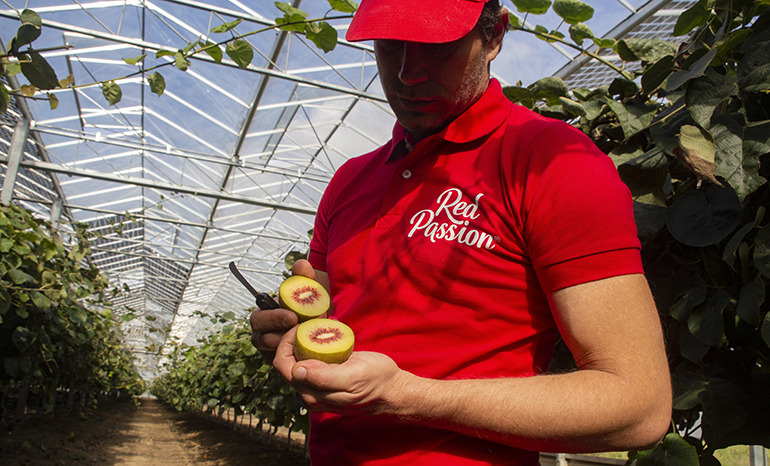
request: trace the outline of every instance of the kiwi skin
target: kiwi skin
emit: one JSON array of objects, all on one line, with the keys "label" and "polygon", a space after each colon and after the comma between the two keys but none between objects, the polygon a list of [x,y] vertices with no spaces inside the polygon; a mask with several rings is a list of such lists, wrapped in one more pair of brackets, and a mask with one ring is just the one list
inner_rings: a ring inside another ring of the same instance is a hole
[{"label": "kiwi skin", "polygon": [[[300,324],[297,329],[297,332],[294,343],[294,354],[298,361],[313,359],[319,360],[329,364],[340,364],[346,361],[352,353],[354,348],[354,335],[352,329],[343,323],[336,320],[323,318],[309,320]],[[339,342],[329,343],[330,347],[325,347],[324,344],[315,344],[310,341],[310,334],[319,331],[325,328],[332,329],[342,332],[343,340]]]},{"label": "kiwi skin", "polygon": [[[310,278],[297,275],[288,278],[281,283],[279,290],[279,304],[284,308],[293,311],[298,317],[300,323],[323,315],[329,308],[331,300],[329,295],[325,288],[318,282]],[[316,295],[311,299],[312,303],[306,305],[292,298],[297,292],[302,293],[308,290]]]}]

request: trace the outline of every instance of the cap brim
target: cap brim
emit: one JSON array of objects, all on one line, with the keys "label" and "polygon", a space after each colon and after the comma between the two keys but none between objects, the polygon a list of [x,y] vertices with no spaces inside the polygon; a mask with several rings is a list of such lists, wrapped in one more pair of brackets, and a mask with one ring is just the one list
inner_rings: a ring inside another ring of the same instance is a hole
[{"label": "cap brim", "polygon": [[486,0],[364,0],[356,12],[346,34],[346,40],[351,41],[378,40],[396,40],[429,43],[442,43],[457,40],[469,33],[477,23]]}]

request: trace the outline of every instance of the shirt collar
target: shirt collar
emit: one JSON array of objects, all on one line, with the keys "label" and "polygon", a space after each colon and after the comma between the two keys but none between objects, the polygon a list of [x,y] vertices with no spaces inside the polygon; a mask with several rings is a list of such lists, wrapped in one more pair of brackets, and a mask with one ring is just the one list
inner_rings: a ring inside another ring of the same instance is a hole
[{"label": "shirt collar", "polygon": [[[485,136],[501,125],[509,113],[512,103],[504,96],[501,85],[497,79],[491,79],[488,87],[478,100],[440,132],[428,137],[438,137],[452,143],[460,144],[469,142]],[[387,161],[400,160],[410,152],[406,139],[409,136],[405,128],[397,121],[393,129]]]}]

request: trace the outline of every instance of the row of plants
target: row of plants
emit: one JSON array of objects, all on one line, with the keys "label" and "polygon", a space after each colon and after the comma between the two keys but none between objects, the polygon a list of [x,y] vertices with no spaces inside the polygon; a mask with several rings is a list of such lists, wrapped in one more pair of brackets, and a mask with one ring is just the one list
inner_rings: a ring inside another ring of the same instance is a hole
[{"label": "row of plants", "polygon": [[45,411],[52,412],[56,403],[57,394],[68,393],[70,408],[76,393],[84,405],[95,402],[98,395],[139,395],[143,390],[143,383],[135,367],[132,355],[122,343],[121,326],[113,319],[109,298],[117,293],[94,265],[88,263],[91,235],[84,224],[72,225],[65,238],[48,222],[36,218],[27,210],[14,204],[0,205],[0,359],[3,365],[0,374],[0,388],[3,392],[4,407],[14,399],[16,407],[14,415],[23,415],[29,398],[34,396]]},{"label": "row of plants", "polygon": [[[587,8],[572,16],[559,13],[569,26],[570,44],[563,33],[539,27],[526,30],[544,40],[561,42],[581,49],[585,39],[599,47],[611,48],[624,62],[622,68],[607,62],[619,75],[610,85],[594,89],[569,89],[560,78],[544,78],[527,87],[513,86],[504,90],[510,99],[545,115],[573,123],[614,159],[620,175],[634,196],[636,221],[642,242],[646,274],[655,295],[664,328],[674,386],[674,405],[671,430],[661,445],[652,450],[628,454],[641,466],[660,465],[690,466],[719,464],[713,452],[732,445],[770,445],[770,305],[766,300],[770,268],[770,228],[765,217],[769,199],[767,155],[770,151],[770,9],[764,0],[700,0],[679,16],[671,35],[685,39],[679,44],[658,39],[626,39],[618,41],[596,38],[583,24],[593,13]],[[539,14],[547,10],[551,0],[513,0],[521,14]],[[573,364],[563,346],[553,366],[563,369]],[[512,29],[525,30],[522,23],[512,22]]]},{"label": "row of plants", "polygon": [[248,414],[258,418],[260,426],[265,423],[275,428],[285,427],[295,432],[301,431],[307,434],[309,427],[309,419],[298,395],[271,366],[265,363],[261,355],[251,343],[251,328],[242,320],[236,321],[234,313],[229,312],[216,319],[225,325],[199,341],[200,345],[192,346],[177,344],[167,347],[167,360],[161,369],[163,373],[153,381],[150,392],[164,402],[181,411],[202,412],[220,416],[232,412],[235,418]]}]

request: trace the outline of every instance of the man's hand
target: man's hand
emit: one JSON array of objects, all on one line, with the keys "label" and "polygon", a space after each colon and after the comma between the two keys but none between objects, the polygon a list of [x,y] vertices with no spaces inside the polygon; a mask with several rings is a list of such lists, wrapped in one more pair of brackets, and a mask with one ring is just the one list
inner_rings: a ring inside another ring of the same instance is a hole
[{"label": "man's hand", "polygon": [[[250,317],[250,322],[252,329],[251,343],[261,352],[264,359],[268,364],[272,364],[276,349],[284,334],[298,323],[298,319],[295,313],[285,309],[280,308],[269,310],[255,310]],[[314,270],[307,260],[299,260],[292,266],[292,275],[302,275],[318,281],[328,289],[328,279],[325,273]]]},{"label": "man's hand", "polygon": [[297,361],[292,350],[297,328],[293,328],[283,336],[277,348],[273,365],[279,372],[300,394],[307,408],[314,411],[331,412],[342,414],[379,414],[392,412],[394,405],[392,401],[398,394],[404,378],[409,375],[398,368],[395,362],[389,356],[372,352],[354,352],[344,364],[328,364],[315,360]]}]

